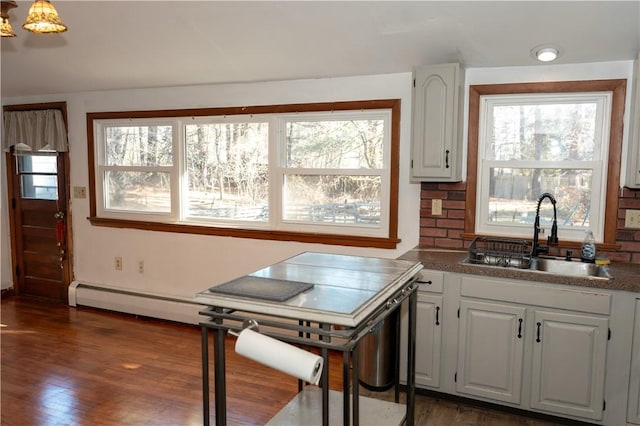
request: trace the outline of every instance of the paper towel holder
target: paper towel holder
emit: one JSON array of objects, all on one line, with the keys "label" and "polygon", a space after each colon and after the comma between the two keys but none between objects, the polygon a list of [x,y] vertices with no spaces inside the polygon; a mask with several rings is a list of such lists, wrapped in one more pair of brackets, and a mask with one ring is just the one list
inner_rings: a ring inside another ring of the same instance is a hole
[{"label": "paper towel holder", "polygon": [[[242,331],[246,329],[255,330],[253,331],[259,332],[259,326],[258,322],[254,319],[247,319],[243,321],[242,327]],[[228,333],[236,337],[238,337],[240,333],[228,329]]]}]

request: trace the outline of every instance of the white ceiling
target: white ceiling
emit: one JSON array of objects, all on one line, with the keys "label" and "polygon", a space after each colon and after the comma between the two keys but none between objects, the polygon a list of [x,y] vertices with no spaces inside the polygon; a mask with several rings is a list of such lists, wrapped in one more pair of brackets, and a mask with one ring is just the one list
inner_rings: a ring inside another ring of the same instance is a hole
[{"label": "white ceiling", "polygon": [[536,45],[553,42],[563,50],[557,63],[580,63],[636,59],[640,46],[640,1],[439,1],[357,1],[353,2],[305,1],[78,1],[52,0],[69,30],[63,34],[37,35],[26,32],[21,27],[31,1],[24,0],[9,14],[17,37],[1,40],[1,95],[5,97],[84,91],[216,83],[280,80],[407,72],[415,65],[460,61],[471,67],[535,65],[529,51]]}]

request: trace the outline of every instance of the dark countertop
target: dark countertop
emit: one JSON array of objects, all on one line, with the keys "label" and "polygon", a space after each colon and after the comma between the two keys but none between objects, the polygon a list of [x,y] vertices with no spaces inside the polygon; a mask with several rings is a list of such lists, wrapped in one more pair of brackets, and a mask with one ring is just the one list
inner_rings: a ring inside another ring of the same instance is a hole
[{"label": "dark countertop", "polygon": [[566,276],[548,273],[544,273],[518,269],[493,266],[463,264],[462,262],[467,256],[467,251],[456,251],[443,249],[423,248],[418,246],[398,258],[406,260],[420,261],[425,269],[506,278],[588,287],[640,293],[640,264],[613,262],[608,267],[613,278],[609,280]]}]

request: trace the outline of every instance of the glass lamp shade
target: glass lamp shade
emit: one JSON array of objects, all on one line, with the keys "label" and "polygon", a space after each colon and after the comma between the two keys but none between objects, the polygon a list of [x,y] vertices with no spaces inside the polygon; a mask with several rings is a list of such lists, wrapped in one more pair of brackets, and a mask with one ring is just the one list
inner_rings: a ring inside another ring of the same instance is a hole
[{"label": "glass lamp shade", "polygon": [[67,27],[62,23],[56,10],[50,2],[46,0],[36,0],[31,6],[27,17],[23,25],[23,28],[34,33],[60,33],[66,31]]},{"label": "glass lamp shade", "polygon": [[0,36],[3,37],[14,37],[16,36],[10,23],[8,19],[9,18],[2,17],[2,22],[0,26]]}]

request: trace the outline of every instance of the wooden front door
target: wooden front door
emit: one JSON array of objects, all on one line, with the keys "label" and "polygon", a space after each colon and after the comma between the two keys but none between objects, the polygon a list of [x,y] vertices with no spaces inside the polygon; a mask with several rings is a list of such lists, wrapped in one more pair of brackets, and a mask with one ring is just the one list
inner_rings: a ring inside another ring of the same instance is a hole
[{"label": "wooden front door", "polygon": [[68,201],[66,172],[68,157],[67,153],[28,154],[15,156],[11,152],[7,156],[7,164],[11,227],[12,255],[15,294],[27,295],[68,302],[68,287],[71,279],[71,275],[67,241],[69,237],[67,230],[68,219],[67,210]]}]

